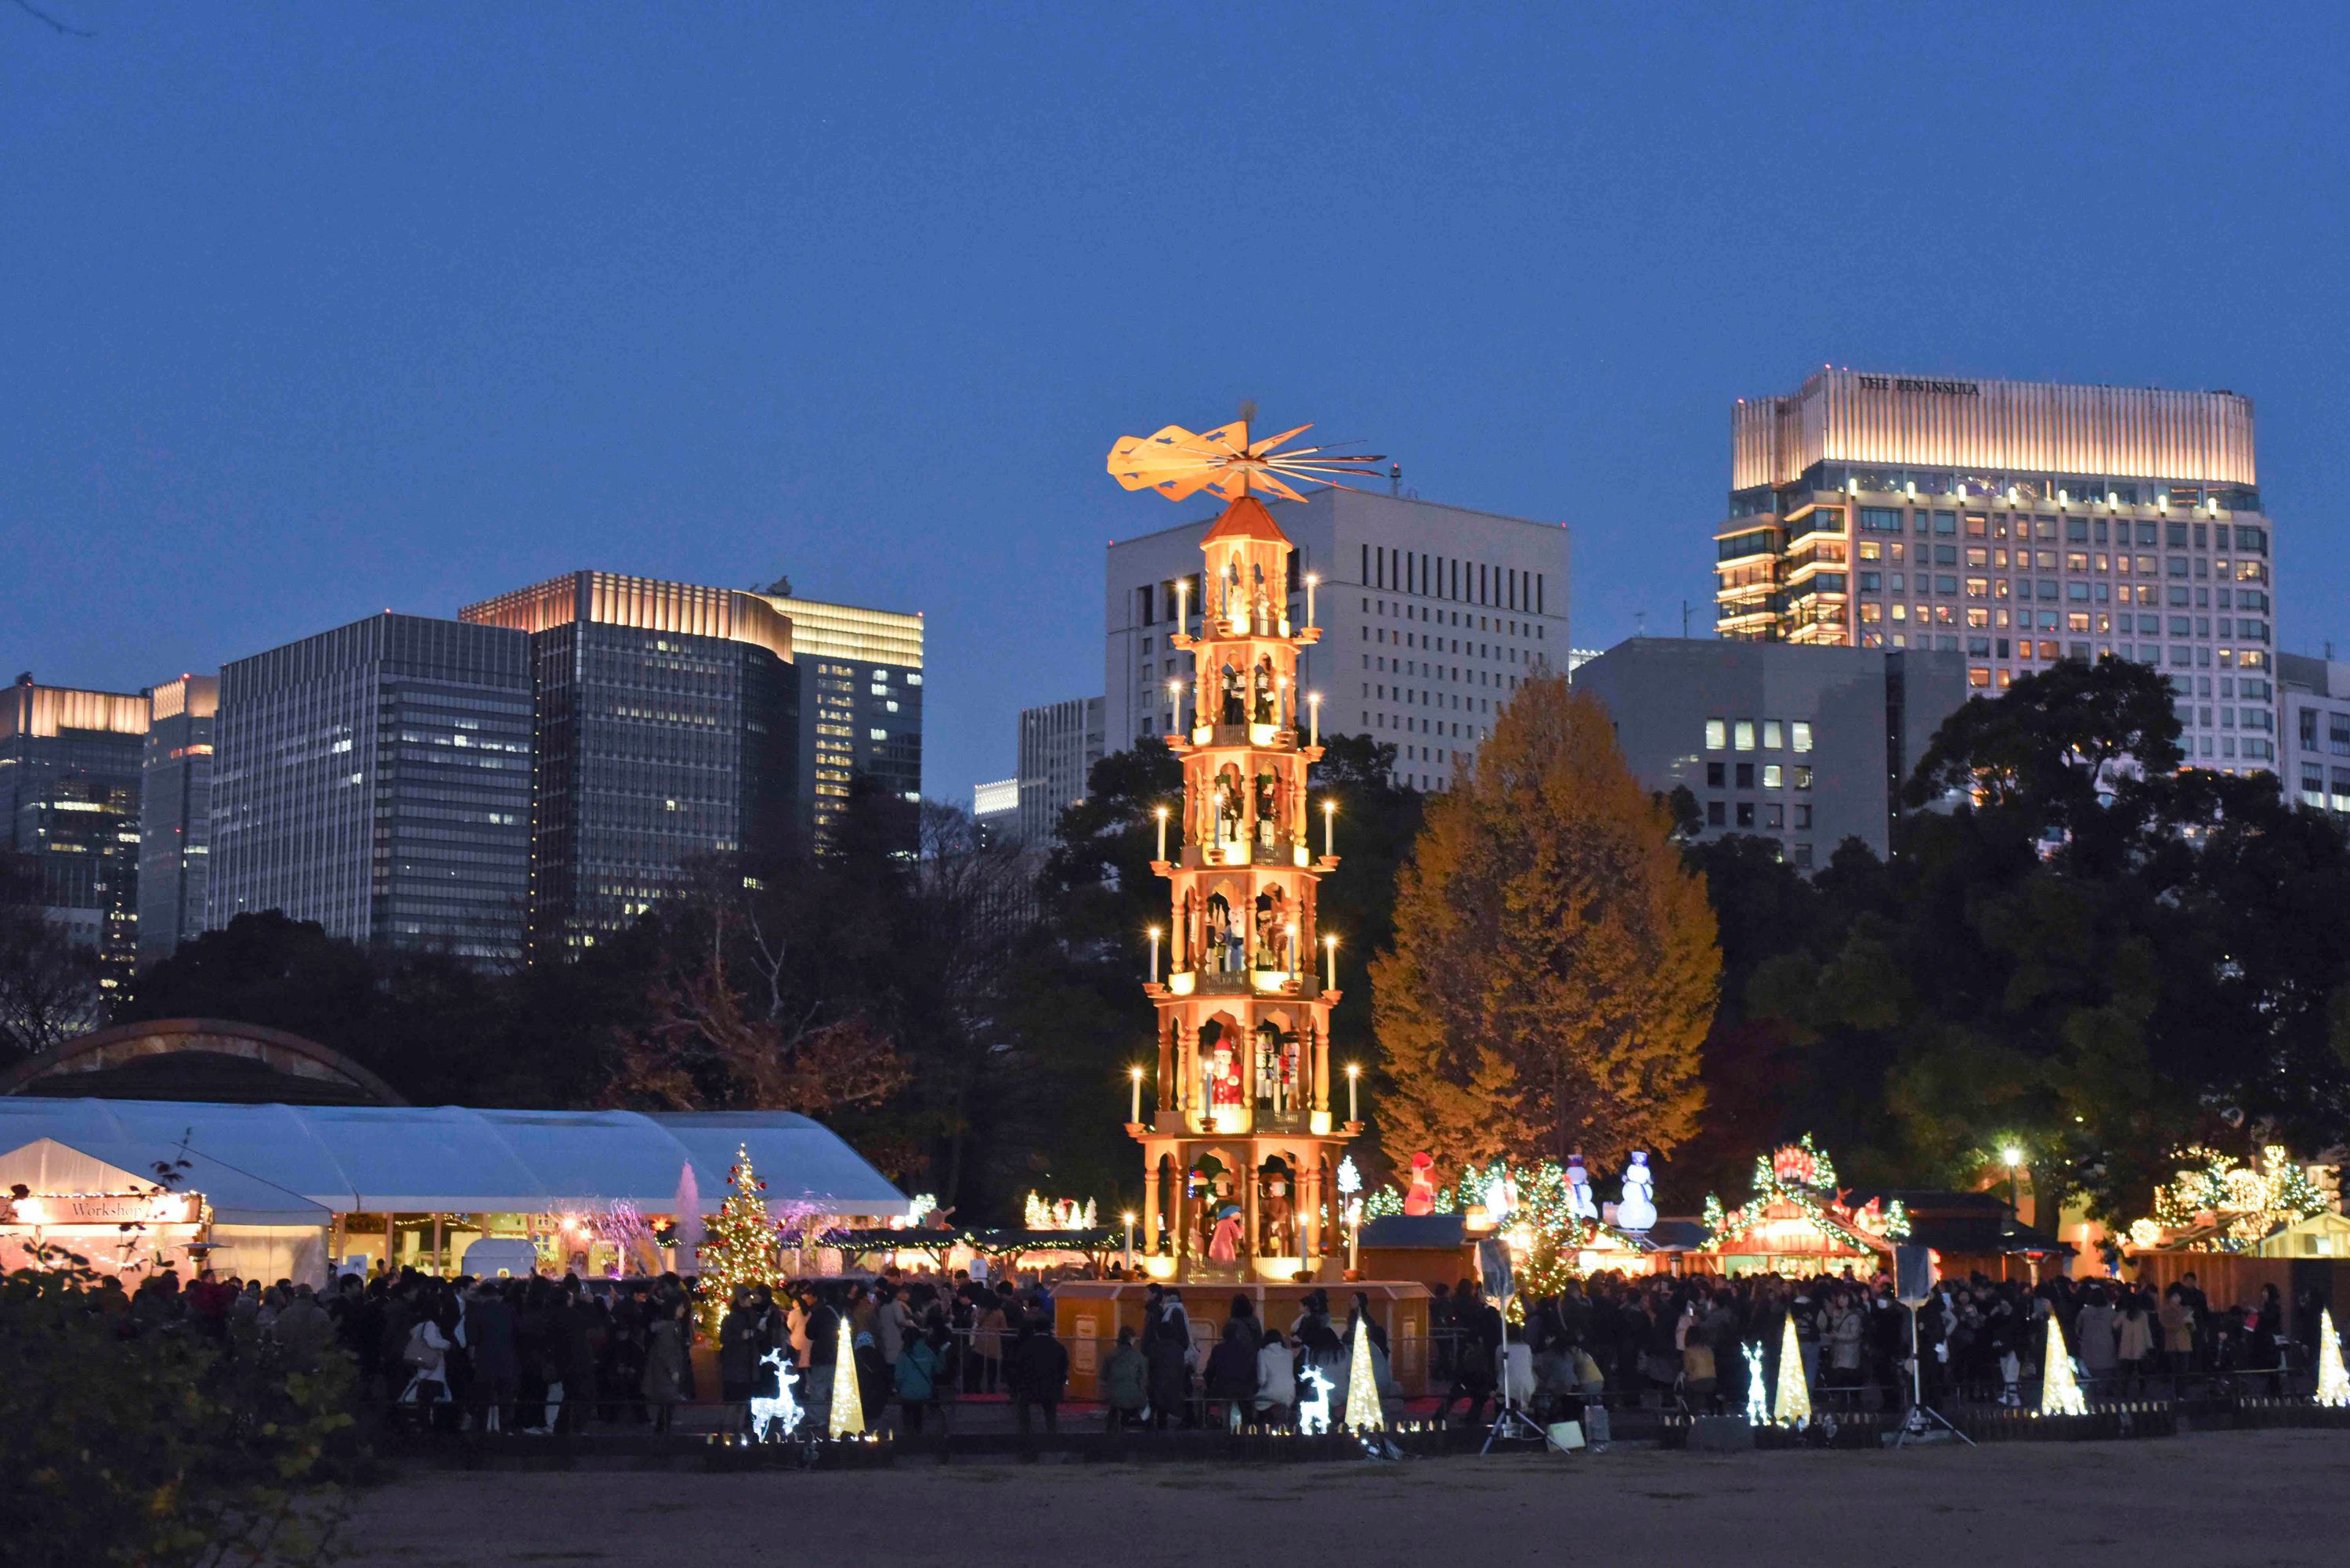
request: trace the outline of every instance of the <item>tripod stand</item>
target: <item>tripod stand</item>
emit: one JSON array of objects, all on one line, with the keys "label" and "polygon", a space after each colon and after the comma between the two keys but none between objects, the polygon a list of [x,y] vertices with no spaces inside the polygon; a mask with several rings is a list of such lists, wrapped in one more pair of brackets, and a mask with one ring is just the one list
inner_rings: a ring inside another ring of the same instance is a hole
[{"label": "tripod stand", "polygon": [[1911,1362],[1913,1390],[1913,1401],[1896,1439],[1895,1448],[1898,1449],[1910,1440],[1925,1440],[1932,1435],[1929,1421],[1970,1447],[1975,1446],[1972,1440],[1933,1407],[1925,1405],[1922,1398],[1922,1348],[1918,1328],[1918,1317],[1922,1303],[1906,1303],[1912,1315]]},{"label": "tripod stand", "polygon": [[1497,1355],[1497,1405],[1493,1418],[1480,1451],[1481,1457],[1489,1454],[1496,1439],[1505,1436],[1513,1440],[1534,1441],[1564,1454],[1569,1451],[1517,1404],[1510,1373],[1508,1354],[1509,1341],[1507,1309],[1509,1298],[1505,1296],[1501,1303],[1502,1342]]}]

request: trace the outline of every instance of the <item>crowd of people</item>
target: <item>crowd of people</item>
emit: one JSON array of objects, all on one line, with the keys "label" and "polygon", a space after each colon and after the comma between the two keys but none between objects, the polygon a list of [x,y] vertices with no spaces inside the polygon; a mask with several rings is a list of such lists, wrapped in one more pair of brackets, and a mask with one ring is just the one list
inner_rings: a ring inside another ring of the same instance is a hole
[{"label": "crowd of people", "polygon": [[[1461,1400],[1471,1421],[1510,1376],[1521,1399],[1539,1409],[1596,1398],[1617,1407],[1684,1405],[1700,1412],[1746,1409],[1758,1360],[1766,1392],[1776,1388],[1787,1324],[1792,1322],[1808,1393],[1823,1407],[1899,1408],[1912,1402],[1912,1316],[1886,1275],[1864,1280],[1848,1273],[1821,1278],[1599,1275],[1527,1303],[1507,1363],[1497,1356],[1504,1339],[1499,1314],[1470,1281],[1439,1293],[1430,1312],[1434,1370],[1450,1384],[1440,1418]],[[2256,1303],[2214,1307],[2190,1273],[2166,1290],[2113,1280],[1943,1280],[1916,1314],[1916,1386],[1924,1402],[2020,1405],[2041,1376],[2049,1317],[2057,1319],[2089,1397],[2182,1396],[2207,1391],[2305,1392],[2312,1386],[2324,1301],[2307,1291],[2290,1303],[2271,1284]]]},{"label": "crowd of people", "polygon": [[[591,1422],[666,1433],[684,1405],[720,1405],[719,1430],[748,1429],[754,1400],[774,1400],[784,1377],[814,1431],[826,1429],[843,1375],[853,1376],[865,1427],[920,1435],[963,1397],[1003,1396],[1020,1432],[1057,1430],[1072,1359],[1055,1330],[1050,1279],[909,1277],[893,1269],[876,1278],[740,1287],[723,1303],[704,1300],[678,1275],[589,1284],[574,1276],[448,1281],[412,1272],[341,1276],[329,1288],[158,1273],[129,1291],[109,1279],[96,1299],[130,1333],[168,1324],[225,1335],[240,1321],[307,1356],[338,1345],[352,1358],[363,1399],[428,1428],[533,1433],[580,1431]],[[1776,1389],[1788,1324],[1815,1407],[1899,1409],[1912,1401],[1912,1316],[1886,1276],[1596,1276],[1519,1304],[1513,1324],[1471,1280],[1433,1293],[1429,1354],[1439,1419],[1477,1424],[1506,1396],[1543,1420],[1583,1415],[1591,1405],[1734,1412]],[[2207,1391],[2306,1393],[2313,1386],[2324,1300],[2311,1291],[2216,1307],[2189,1273],[2166,1289],[2114,1280],[1944,1281],[1916,1312],[1916,1386],[1927,1405],[2019,1404],[2036,1395],[2050,1319],[2059,1322],[2089,1397],[2183,1397]],[[1141,1322],[1098,1348],[1102,1417],[1113,1429],[1336,1424],[1346,1407],[1355,1334],[1367,1334],[1379,1398],[1398,1399],[1387,1333],[1357,1293],[1335,1318],[1328,1291],[1312,1291],[1283,1324],[1263,1322],[1250,1293],[1211,1303],[1197,1324],[1180,1287],[1149,1283]],[[696,1343],[714,1345],[717,1387],[696,1380]]]}]

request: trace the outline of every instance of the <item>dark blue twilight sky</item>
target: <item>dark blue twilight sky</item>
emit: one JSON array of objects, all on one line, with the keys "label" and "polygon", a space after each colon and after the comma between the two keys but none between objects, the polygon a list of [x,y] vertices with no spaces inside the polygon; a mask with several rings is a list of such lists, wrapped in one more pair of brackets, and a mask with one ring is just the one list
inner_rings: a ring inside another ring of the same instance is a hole
[{"label": "dark blue twilight sky", "polygon": [[1575,642],[1677,628],[1682,597],[1703,604],[1733,398],[1788,390],[1817,365],[2238,389],[2256,399],[2287,647],[2350,640],[2338,482],[2350,483],[2343,5],[171,5],[36,0],[98,36],[68,38],[0,4],[0,248],[7,415],[0,420],[0,673],[130,689],[390,607],[426,614],[577,566],[747,587],[785,570],[808,595],[928,613],[928,790],[948,799],[1010,769],[1017,707],[1099,690],[1101,546],[1189,514],[1114,488],[1102,460],[1116,435],[1225,419],[1238,399],[1396,455],[1424,496],[1573,524]]}]

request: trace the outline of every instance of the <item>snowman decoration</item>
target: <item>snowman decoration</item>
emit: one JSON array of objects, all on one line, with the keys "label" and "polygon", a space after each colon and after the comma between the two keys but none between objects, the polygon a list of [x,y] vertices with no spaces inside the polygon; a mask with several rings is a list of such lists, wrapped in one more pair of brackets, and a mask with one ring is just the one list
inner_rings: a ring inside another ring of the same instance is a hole
[{"label": "snowman decoration", "polygon": [[1649,1231],[1659,1217],[1654,1204],[1653,1179],[1645,1151],[1636,1151],[1629,1156],[1630,1162],[1623,1175],[1623,1194],[1617,1205],[1616,1222],[1620,1229],[1636,1233]]},{"label": "snowman decoration", "polygon": [[1590,1179],[1581,1154],[1571,1155],[1565,1175],[1566,1206],[1571,1218],[1587,1221],[1596,1221],[1600,1215],[1590,1185]]}]

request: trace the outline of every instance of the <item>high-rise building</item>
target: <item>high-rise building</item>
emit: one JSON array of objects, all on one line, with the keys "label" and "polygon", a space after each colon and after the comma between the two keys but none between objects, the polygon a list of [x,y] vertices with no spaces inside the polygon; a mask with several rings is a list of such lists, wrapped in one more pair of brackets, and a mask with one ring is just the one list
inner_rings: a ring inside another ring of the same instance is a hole
[{"label": "high-rise building", "polygon": [[216,676],[189,674],[151,689],[140,788],[140,844],[137,959],[140,969],[167,957],[204,929],[206,890],[210,873],[210,807],[219,681]]},{"label": "high-rise building", "polygon": [[217,929],[239,914],[276,910],[360,943],[444,950],[483,962],[512,961],[522,954],[530,871],[531,701],[528,638],[499,627],[385,613],[227,664],[221,672],[212,784],[211,867],[204,923]]},{"label": "high-rise building", "polygon": [[1049,845],[1056,832],[1063,811],[1084,797],[1092,768],[1105,754],[1105,698],[1091,696],[1024,710],[1020,715],[1017,750],[1019,834],[1024,842],[1039,846]]},{"label": "high-rise building", "polygon": [[769,594],[765,601],[789,618],[800,671],[799,765],[806,784],[802,820],[821,844],[847,802],[851,775],[863,774],[881,789],[912,803],[921,797],[923,616],[859,607]]},{"label": "high-rise building", "polygon": [[534,740],[529,906],[534,950],[574,950],[626,927],[678,885],[681,873],[698,856],[781,847],[795,831],[797,714],[793,623],[758,594],[582,570],[463,608],[462,621],[527,635]]},{"label": "high-rise building", "polygon": [[[1293,545],[1279,593],[1294,623],[1322,628],[1322,642],[1300,654],[1297,679],[1309,698],[1318,694],[1324,732],[1364,732],[1397,747],[1396,776],[1413,788],[1443,789],[1458,756],[1472,753],[1519,683],[1536,673],[1565,670],[1568,652],[1569,535],[1562,526],[1395,496],[1337,489],[1267,508]],[[1105,743],[1122,750],[1142,737],[1180,732],[1196,708],[1191,661],[1169,644],[1180,614],[1196,632],[1206,604],[1198,551],[1211,524],[1203,519],[1113,545],[1107,553]]]},{"label": "high-rise building", "polygon": [[1792,396],[1742,400],[1733,410],[1730,514],[1716,531],[1717,628],[1722,638],[1960,652],[1971,688],[1992,691],[2057,659],[2115,656],[2159,667],[2171,681],[2190,765],[2245,770],[2275,768],[2272,529],[2256,486],[2251,401],[2237,394],[1874,375],[1830,369],[1814,374]]},{"label": "high-rise building", "polygon": [[986,843],[1016,842],[1020,836],[1019,807],[1020,785],[1017,778],[983,782],[973,786],[972,820]]},{"label": "high-rise building", "polygon": [[38,685],[28,672],[0,696],[0,846],[27,857],[40,880],[46,918],[101,955],[103,984],[111,990],[128,980],[137,954],[140,758],[148,724],[147,701],[138,695]]},{"label": "high-rise building", "polygon": [[1631,639],[1578,666],[1573,683],[1607,707],[1627,763],[1645,786],[1662,794],[1685,785],[1699,805],[1700,838],[1745,834],[1772,840],[1793,865],[1806,871],[1824,865],[1846,838],[1858,838],[1883,858],[1901,788],[1943,721],[1967,700],[1963,657],[1955,651],[1863,649],[1719,639]]},{"label": "high-rise building", "polygon": [[2280,780],[2288,798],[2350,819],[2350,664],[2333,659],[2322,658],[2280,653],[2277,670],[2282,700]]}]

